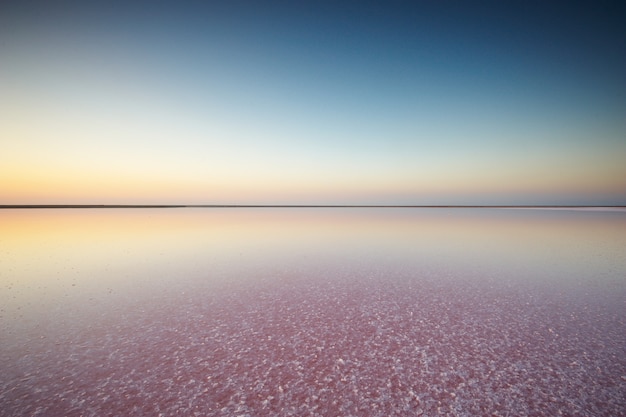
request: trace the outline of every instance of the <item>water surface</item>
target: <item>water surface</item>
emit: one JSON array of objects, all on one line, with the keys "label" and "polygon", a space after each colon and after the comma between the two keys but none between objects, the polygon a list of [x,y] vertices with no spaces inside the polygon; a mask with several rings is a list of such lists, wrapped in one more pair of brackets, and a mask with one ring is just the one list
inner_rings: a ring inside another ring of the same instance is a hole
[{"label": "water surface", "polygon": [[275,416],[510,415],[626,415],[626,213],[619,211],[464,209],[154,209],[0,210],[0,416],[93,416],[120,415]]}]

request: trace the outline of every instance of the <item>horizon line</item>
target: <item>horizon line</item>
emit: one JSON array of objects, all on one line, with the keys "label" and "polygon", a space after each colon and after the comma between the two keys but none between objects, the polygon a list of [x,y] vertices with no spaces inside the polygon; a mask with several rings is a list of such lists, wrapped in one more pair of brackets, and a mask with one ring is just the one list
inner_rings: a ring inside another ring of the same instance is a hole
[{"label": "horizon line", "polygon": [[115,208],[598,208],[602,207],[607,208],[626,208],[626,205],[544,205],[540,204],[524,205],[457,205],[453,204],[447,205],[400,205],[378,204],[11,204],[7,205],[0,205],[0,209],[100,209]]}]

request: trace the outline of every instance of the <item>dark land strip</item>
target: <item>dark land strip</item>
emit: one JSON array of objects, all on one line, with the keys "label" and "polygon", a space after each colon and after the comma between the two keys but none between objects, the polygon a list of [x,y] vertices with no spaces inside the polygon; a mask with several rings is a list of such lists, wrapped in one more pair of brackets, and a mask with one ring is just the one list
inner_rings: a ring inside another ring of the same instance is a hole
[{"label": "dark land strip", "polygon": [[110,205],[78,204],[27,205],[15,204],[17,205],[0,205],[0,209],[87,209],[136,208],[144,209],[147,208],[513,208],[544,208],[565,209],[572,208],[576,209],[593,208],[621,208],[626,209],[626,206],[606,205],[330,205],[322,204],[320,205],[310,204],[224,204],[190,205],[134,205],[114,204]]}]

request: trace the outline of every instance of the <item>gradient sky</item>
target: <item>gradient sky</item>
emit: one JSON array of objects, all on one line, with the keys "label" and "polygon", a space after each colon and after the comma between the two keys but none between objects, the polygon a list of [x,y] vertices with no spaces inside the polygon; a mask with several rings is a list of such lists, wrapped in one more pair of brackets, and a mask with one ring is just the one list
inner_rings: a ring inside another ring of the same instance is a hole
[{"label": "gradient sky", "polygon": [[469,1],[301,2],[258,2],[236,1],[198,3],[58,2],[21,1],[0,4],[0,204],[114,204],[118,203],[261,204],[626,204],[626,17],[620,2],[473,2]]}]

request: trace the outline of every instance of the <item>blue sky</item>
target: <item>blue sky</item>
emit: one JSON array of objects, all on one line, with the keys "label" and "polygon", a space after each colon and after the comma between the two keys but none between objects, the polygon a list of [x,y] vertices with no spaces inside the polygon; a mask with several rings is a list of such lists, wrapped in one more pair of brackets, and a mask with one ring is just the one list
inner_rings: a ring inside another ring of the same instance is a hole
[{"label": "blue sky", "polygon": [[176,2],[167,4],[113,2],[7,3],[0,11],[0,107],[2,111],[0,177],[5,186],[0,197],[5,203],[178,203],[557,204],[626,204],[626,36],[623,28],[624,14],[617,2],[263,2],[236,1],[202,4]]}]

